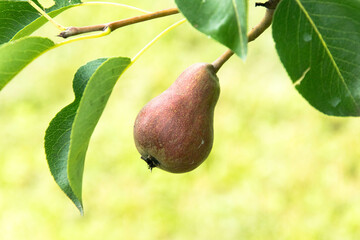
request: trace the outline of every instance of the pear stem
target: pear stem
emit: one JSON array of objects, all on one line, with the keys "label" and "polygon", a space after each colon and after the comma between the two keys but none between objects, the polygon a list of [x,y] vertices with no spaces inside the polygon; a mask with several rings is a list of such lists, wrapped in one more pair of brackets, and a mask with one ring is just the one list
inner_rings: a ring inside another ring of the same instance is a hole
[{"label": "pear stem", "polygon": [[215,60],[212,64],[215,70],[215,73],[217,73],[222,66],[234,53],[235,52],[233,52],[229,49],[227,50],[219,57]]},{"label": "pear stem", "polygon": [[[247,41],[249,42],[253,41],[258,37],[271,25],[274,12],[277,5],[281,0],[270,0],[269,2],[273,4],[271,8],[267,8],[264,16],[260,22],[253,28],[250,31],[247,35]],[[215,72],[219,72],[218,71],[222,66],[234,53],[229,49],[228,50],[215,60],[212,64],[215,68]]]}]

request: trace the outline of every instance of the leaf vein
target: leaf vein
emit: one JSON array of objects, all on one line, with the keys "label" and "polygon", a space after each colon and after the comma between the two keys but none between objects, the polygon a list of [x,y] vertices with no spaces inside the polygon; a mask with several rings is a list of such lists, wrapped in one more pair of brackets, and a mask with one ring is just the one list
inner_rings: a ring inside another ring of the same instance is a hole
[{"label": "leaf vein", "polygon": [[357,106],[358,109],[359,107],[359,106],[354,97],[348,86],[345,81],[344,77],[343,77],[337,64],[329,49],[328,49],[327,45],[317,27],[310,16],[305,8],[300,1],[301,0],[295,0],[301,10],[313,28],[319,38],[319,39],[327,54],[336,72],[336,73],[340,79],[349,95],[351,98],[355,106]]}]

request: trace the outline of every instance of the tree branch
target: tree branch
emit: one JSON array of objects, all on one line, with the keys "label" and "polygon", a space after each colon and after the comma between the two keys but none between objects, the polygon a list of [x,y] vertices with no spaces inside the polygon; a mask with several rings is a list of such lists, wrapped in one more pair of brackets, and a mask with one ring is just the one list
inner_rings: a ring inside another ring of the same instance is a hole
[{"label": "tree branch", "polygon": [[268,0],[267,2],[263,3],[256,2],[255,5],[255,7],[260,6],[262,6],[269,9],[275,9],[277,5],[280,2],[277,0]]},{"label": "tree branch", "polygon": [[96,31],[103,31],[108,28],[112,31],[113,31],[121,27],[153,19],[171,15],[179,13],[179,10],[176,8],[169,8],[171,9],[166,9],[158,11],[151,13],[141,15],[129,18],[103,24],[95,25],[80,27],[69,27],[64,31],[61,32],[58,36],[65,38],[85,33]]},{"label": "tree branch", "polygon": [[[277,5],[281,0],[269,0],[267,3],[271,4],[269,8],[267,8],[264,16],[260,22],[253,28],[250,31],[247,35],[248,41],[249,42],[253,41],[254,40],[258,37],[271,25],[274,12]],[[234,54],[229,48],[225,53],[224,53],[211,64],[214,66],[216,72],[220,69],[223,64]]]}]

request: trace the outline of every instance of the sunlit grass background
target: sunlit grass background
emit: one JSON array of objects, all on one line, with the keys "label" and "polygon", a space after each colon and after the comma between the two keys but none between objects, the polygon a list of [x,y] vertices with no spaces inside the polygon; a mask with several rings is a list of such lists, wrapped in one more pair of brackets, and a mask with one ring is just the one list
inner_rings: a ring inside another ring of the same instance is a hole
[{"label": "sunlit grass background", "polygon": [[[84,239],[88,240],[137,239],[161,240],[170,239],[224,240],[247,239],[360,239],[360,120],[356,118],[338,118],[326,116],[311,107],[294,89],[276,54],[270,29],[249,46],[248,59],[244,62],[234,56],[220,71],[221,94],[215,113],[215,141],[211,156],[197,169],[187,174],[175,175],[155,169],[150,173],[134,147],[132,135],[133,122],[138,112],[145,103],[168,87],[185,68],[196,62],[211,62],[224,51],[224,47],[196,31],[187,22],[166,35],[139,59],[119,80],[91,140],[86,160],[83,188],[85,213],[83,217],[56,185],[47,166],[43,146],[44,133],[50,121],[59,110],[73,100],[72,79],[77,69],[89,61],[101,57],[124,56],[132,57],[149,41],[161,31],[182,16],[175,16],[139,24],[119,30],[104,38],[78,42],[52,50],[34,61],[6,86],[0,94],[0,239],[7,240],[35,239],[40,240]],[[65,25],[87,25],[111,21],[131,16],[139,13],[120,8],[105,6],[88,6],[71,9],[55,19]],[[118,0],[122,2],[150,10],[174,7],[173,0]],[[260,19],[265,9],[253,7],[255,1],[249,1],[250,28]],[[35,34],[61,41],[54,36],[59,32],[48,23]]]}]

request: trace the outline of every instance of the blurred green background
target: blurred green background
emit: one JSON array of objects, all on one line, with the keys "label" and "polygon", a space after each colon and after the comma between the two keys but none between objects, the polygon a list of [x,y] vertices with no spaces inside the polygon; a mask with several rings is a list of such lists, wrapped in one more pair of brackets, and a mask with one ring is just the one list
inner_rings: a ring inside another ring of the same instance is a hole
[{"label": "blurred green background", "polygon": [[[0,98],[0,240],[45,239],[62,240],[68,239],[105,240],[120,239],[177,239],[217,240],[250,239],[360,239],[360,120],[356,118],[338,118],[326,116],[314,109],[297,93],[276,55],[270,29],[249,46],[248,59],[244,62],[234,56],[219,72],[221,94],[215,113],[215,141],[211,156],[199,167],[190,173],[177,175],[154,169],[151,174],[135,149],[132,136],[133,122],[138,112],[145,103],[166,89],[186,67],[196,62],[211,62],[225,51],[224,47],[196,31],[187,22],[170,32],[145,53],[119,80],[91,140],[86,160],[83,187],[85,213],[83,217],[56,185],[47,166],[43,146],[44,133],[50,121],[60,109],[73,100],[72,79],[77,69],[89,61],[101,57],[124,56],[132,57],[151,39],[182,16],[173,16],[123,28],[104,38],[82,41],[57,48],[36,59],[2,90]],[[106,22],[132,16],[139,13],[112,6],[86,6],[70,9],[55,19],[67,26],[74,25],[79,26]],[[122,0],[118,1],[151,10],[156,10],[175,6],[172,0]],[[249,1],[249,28],[255,25],[263,15],[265,9],[253,7],[255,1]],[[59,33],[52,25],[47,24],[34,34],[61,41],[54,36]]]}]

